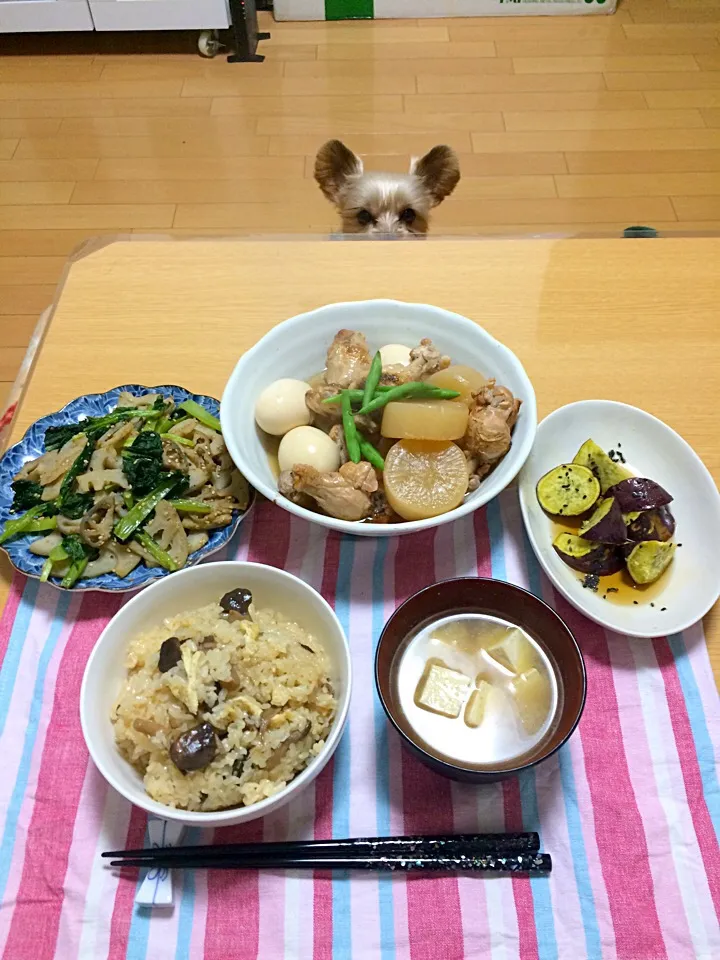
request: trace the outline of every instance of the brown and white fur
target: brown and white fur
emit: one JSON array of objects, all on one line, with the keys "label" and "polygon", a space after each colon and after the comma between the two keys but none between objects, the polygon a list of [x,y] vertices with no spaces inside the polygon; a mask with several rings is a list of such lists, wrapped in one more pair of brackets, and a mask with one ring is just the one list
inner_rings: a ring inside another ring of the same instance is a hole
[{"label": "brown and white fur", "polygon": [[411,160],[409,174],[397,174],[364,172],[362,161],[346,146],[338,140],[331,140],[324,144],[317,153],[313,174],[323,193],[336,207],[340,214],[343,233],[424,235],[428,231],[430,210],[437,205],[454,190],[460,178],[458,157],[449,146],[437,145],[421,158]]}]

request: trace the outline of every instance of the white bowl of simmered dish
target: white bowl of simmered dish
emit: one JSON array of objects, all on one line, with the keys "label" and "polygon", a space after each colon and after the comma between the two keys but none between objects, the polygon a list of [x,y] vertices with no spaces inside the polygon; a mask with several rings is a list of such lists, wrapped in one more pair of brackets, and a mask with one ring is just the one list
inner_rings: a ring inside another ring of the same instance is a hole
[{"label": "white bowl of simmered dish", "polygon": [[515,478],[530,452],[536,431],[536,400],[530,380],[516,355],[472,320],[435,306],[383,300],[331,304],[279,323],[239,359],[223,394],[220,417],[224,439],[237,466],[257,490],[287,511],[346,534],[389,536],[415,532],[454,520],[489,502]]},{"label": "white bowl of simmered dish", "polygon": [[147,588],[122,607],[103,631],[86,665],[80,696],[81,727],[91,758],[108,783],[129,801],[156,816],[196,826],[213,827],[235,824],[263,816],[287,802],[317,776],[337,748],[346,721],[351,689],[351,664],[347,639],[333,610],[314,589],[286,571],[250,562],[228,561],[188,568]]}]

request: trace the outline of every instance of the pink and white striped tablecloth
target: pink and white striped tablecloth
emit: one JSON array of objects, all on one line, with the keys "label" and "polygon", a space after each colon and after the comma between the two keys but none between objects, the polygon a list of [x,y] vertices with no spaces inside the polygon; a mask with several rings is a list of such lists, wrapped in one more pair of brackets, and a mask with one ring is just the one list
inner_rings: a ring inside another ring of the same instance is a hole
[{"label": "pink and white striped tablecloth", "polygon": [[[387,539],[338,537],[263,502],[243,526],[230,554],[286,568],[312,584],[334,605],[353,646],[355,681],[349,726],[333,762],[294,803],[258,822],[217,831],[215,841],[516,829],[537,830],[555,865],[550,879],[503,879],[301,875],[293,872],[228,874],[199,872],[176,876],[175,908],[166,912],[135,907],[136,879],[118,877],[101,863],[100,850],[143,844],[146,818],[107,787],[87,758],[78,717],[79,688],[86,659],[98,635],[122,601],[103,594],[67,595],[18,576],[0,625],[0,955],[8,960],[257,960],[615,960],[717,960],[720,956],[720,791],[718,785],[720,707],[700,625],[680,635],[645,641],[609,634],[571,609],[542,577],[524,537],[515,493],[510,490],[474,516],[416,536]],[[443,780],[409,757],[386,722],[373,689],[373,650],[383,623],[399,601],[436,579],[477,574],[510,580],[544,596],[568,622],[583,648],[588,674],[588,700],[579,730],[558,754],[523,777],[479,788]],[[188,842],[211,842],[211,835],[194,830]]]}]

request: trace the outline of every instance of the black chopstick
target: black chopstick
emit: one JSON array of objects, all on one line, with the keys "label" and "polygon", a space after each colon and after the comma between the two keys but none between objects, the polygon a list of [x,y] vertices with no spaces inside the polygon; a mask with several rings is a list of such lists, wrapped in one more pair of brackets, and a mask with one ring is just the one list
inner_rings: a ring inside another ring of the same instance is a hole
[{"label": "black chopstick", "polygon": [[176,859],[164,857],[162,849],[154,851],[155,857],[148,859],[120,860],[111,862],[112,867],[149,867],[193,869],[276,869],[341,870],[359,870],[381,872],[421,872],[472,871],[490,873],[521,873],[533,876],[545,875],[551,872],[552,864],[549,854],[533,853],[512,853],[505,855],[501,853],[457,855],[446,856],[435,854],[424,856],[372,856],[351,854],[337,857],[319,856],[313,858],[292,856],[230,859],[207,857],[203,852],[205,848],[196,846],[194,855]]},{"label": "black chopstick", "polygon": [[155,860],[160,856],[167,860],[182,859],[202,853],[204,857],[214,859],[265,858],[286,856],[297,858],[321,856],[340,857],[350,854],[376,856],[419,853],[430,854],[457,853],[462,847],[462,852],[475,854],[498,853],[534,853],[541,849],[537,832],[521,833],[475,834],[381,837],[315,841],[294,841],[271,843],[256,843],[197,846],[185,846],[112,851],[102,853],[102,857],[132,860]]}]

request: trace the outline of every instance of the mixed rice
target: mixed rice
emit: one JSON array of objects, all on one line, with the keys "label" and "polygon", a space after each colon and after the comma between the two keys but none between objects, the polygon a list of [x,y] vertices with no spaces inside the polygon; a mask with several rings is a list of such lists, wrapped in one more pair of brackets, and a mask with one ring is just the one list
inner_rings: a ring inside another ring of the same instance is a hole
[{"label": "mixed rice", "polygon": [[127,659],[128,673],[111,714],[117,744],[123,756],[143,775],[146,792],[155,800],[172,807],[205,812],[253,804],[279,791],[322,751],[334,718],[337,705],[329,675],[329,662],[320,642],[297,624],[268,609],[256,609],[249,591],[240,588],[225,595],[220,601],[167,619],[161,626],[140,635],[130,643]]}]

